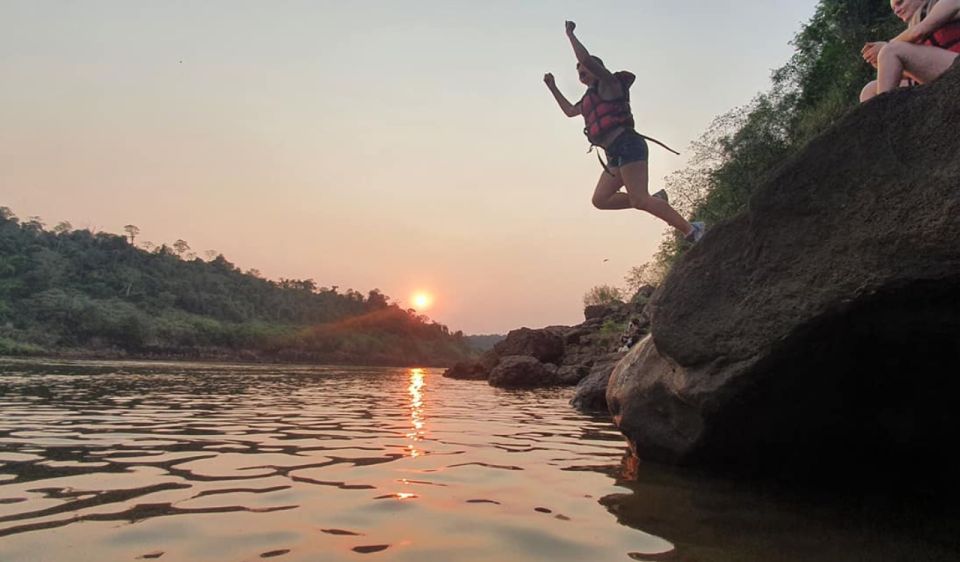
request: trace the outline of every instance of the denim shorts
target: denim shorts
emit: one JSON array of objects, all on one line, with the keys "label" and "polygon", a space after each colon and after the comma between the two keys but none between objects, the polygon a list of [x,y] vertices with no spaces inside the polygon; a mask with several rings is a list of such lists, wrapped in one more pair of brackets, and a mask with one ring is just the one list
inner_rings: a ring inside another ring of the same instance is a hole
[{"label": "denim shorts", "polygon": [[636,161],[648,161],[648,147],[645,139],[638,132],[629,129],[621,134],[605,149],[609,167],[619,167]]}]

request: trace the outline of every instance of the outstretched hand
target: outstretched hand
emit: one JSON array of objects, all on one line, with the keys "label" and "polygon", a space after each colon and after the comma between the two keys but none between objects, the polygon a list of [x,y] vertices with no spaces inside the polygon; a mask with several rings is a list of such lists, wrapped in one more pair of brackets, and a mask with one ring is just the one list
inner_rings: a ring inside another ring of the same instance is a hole
[{"label": "outstretched hand", "polygon": [[565,24],[566,33],[569,35],[573,34],[576,27],[576,26],[575,22],[567,20]]},{"label": "outstretched hand", "polygon": [[545,83],[548,87],[553,87],[555,84],[555,79],[552,73],[548,73],[546,74],[545,74],[543,79]]}]

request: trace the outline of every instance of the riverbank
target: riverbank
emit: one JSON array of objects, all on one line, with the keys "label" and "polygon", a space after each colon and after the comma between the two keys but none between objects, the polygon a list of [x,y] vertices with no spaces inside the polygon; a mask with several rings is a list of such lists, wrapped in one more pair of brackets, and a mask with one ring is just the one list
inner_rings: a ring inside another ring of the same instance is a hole
[{"label": "riverbank", "polygon": [[29,344],[0,340],[0,359],[76,361],[155,361],[170,362],[179,361],[209,363],[297,364],[318,365],[341,365],[348,366],[446,368],[451,366],[455,361],[440,359],[408,359],[372,355],[364,356],[353,356],[342,354],[323,354],[307,352],[294,352],[268,353],[251,350],[239,351],[222,348],[198,348],[174,350],[151,350],[136,352],[115,348],[103,349],[67,349],[51,350]]}]

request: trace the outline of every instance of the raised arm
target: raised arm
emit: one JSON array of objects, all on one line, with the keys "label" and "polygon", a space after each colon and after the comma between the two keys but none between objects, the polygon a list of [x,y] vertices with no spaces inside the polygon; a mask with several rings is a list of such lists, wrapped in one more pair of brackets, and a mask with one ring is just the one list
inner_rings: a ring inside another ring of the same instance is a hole
[{"label": "raised arm", "polygon": [[570,103],[560,91],[555,84],[555,80],[552,74],[548,73],[544,77],[544,81],[550,90],[561,109],[567,117],[574,117],[581,114],[581,107],[579,103],[575,105]]},{"label": "raised arm", "polygon": [[576,24],[571,21],[566,21],[566,32],[567,36],[570,41],[577,59],[580,64],[585,67],[595,76],[602,80],[613,79],[613,74],[602,65],[598,63],[593,59],[588,51],[575,35]]},{"label": "raised arm", "polygon": [[945,24],[960,17],[960,0],[941,0],[936,3],[927,16],[922,22],[908,29],[893,39],[895,41],[901,41],[913,43],[921,42]]}]

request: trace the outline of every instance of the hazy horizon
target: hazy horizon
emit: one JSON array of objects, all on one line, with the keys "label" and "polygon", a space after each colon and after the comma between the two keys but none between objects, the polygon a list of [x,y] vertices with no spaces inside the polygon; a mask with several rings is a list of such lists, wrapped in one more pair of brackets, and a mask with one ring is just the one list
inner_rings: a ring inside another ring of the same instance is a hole
[{"label": "hazy horizon", "polygon": [[640,76],[632,94],[639,129],[681,150],[681,158],[651,147],[651,191],[662,188],[662,178],[685,166],[689,143],[701,135],[713,118],[747,102],[769,86],[769,73],[791,57],[790,40],[815,10],[814,0],[746,1],[728,7],[700,1],[684,4],[684,14],[662,2],[467,2],[365,3],[180,1],[146,3],[0,0],[0,70],[6,78],[0,101],[0,200],[20,217],[41,216],[49,228],[59,222],[122,234],[126,223],[140,227],[139,241],[168,244],[183,238],[201,258],[213,249],[244,270],[257,269],[267,278],[312,278],[320,285],[367,292],[375,287],[406,308],[416,291],[433,294],[434,306],[423,312],[432,319],[469,334],[502,334],[514,328],[580,323],[583,293],[600,283],[622,286],[625,273],[650,259],[666,228],[651,216],[635,211],[603,212],[591,207],[590,196],[601,171],[582,134],[582,120],[564,118],[541,80],[550,71],[569,100],[583,94],[572,69],[575,61],[562,29],[565,18],[577,21],[580,40],[612,68],[630,69]]}]

